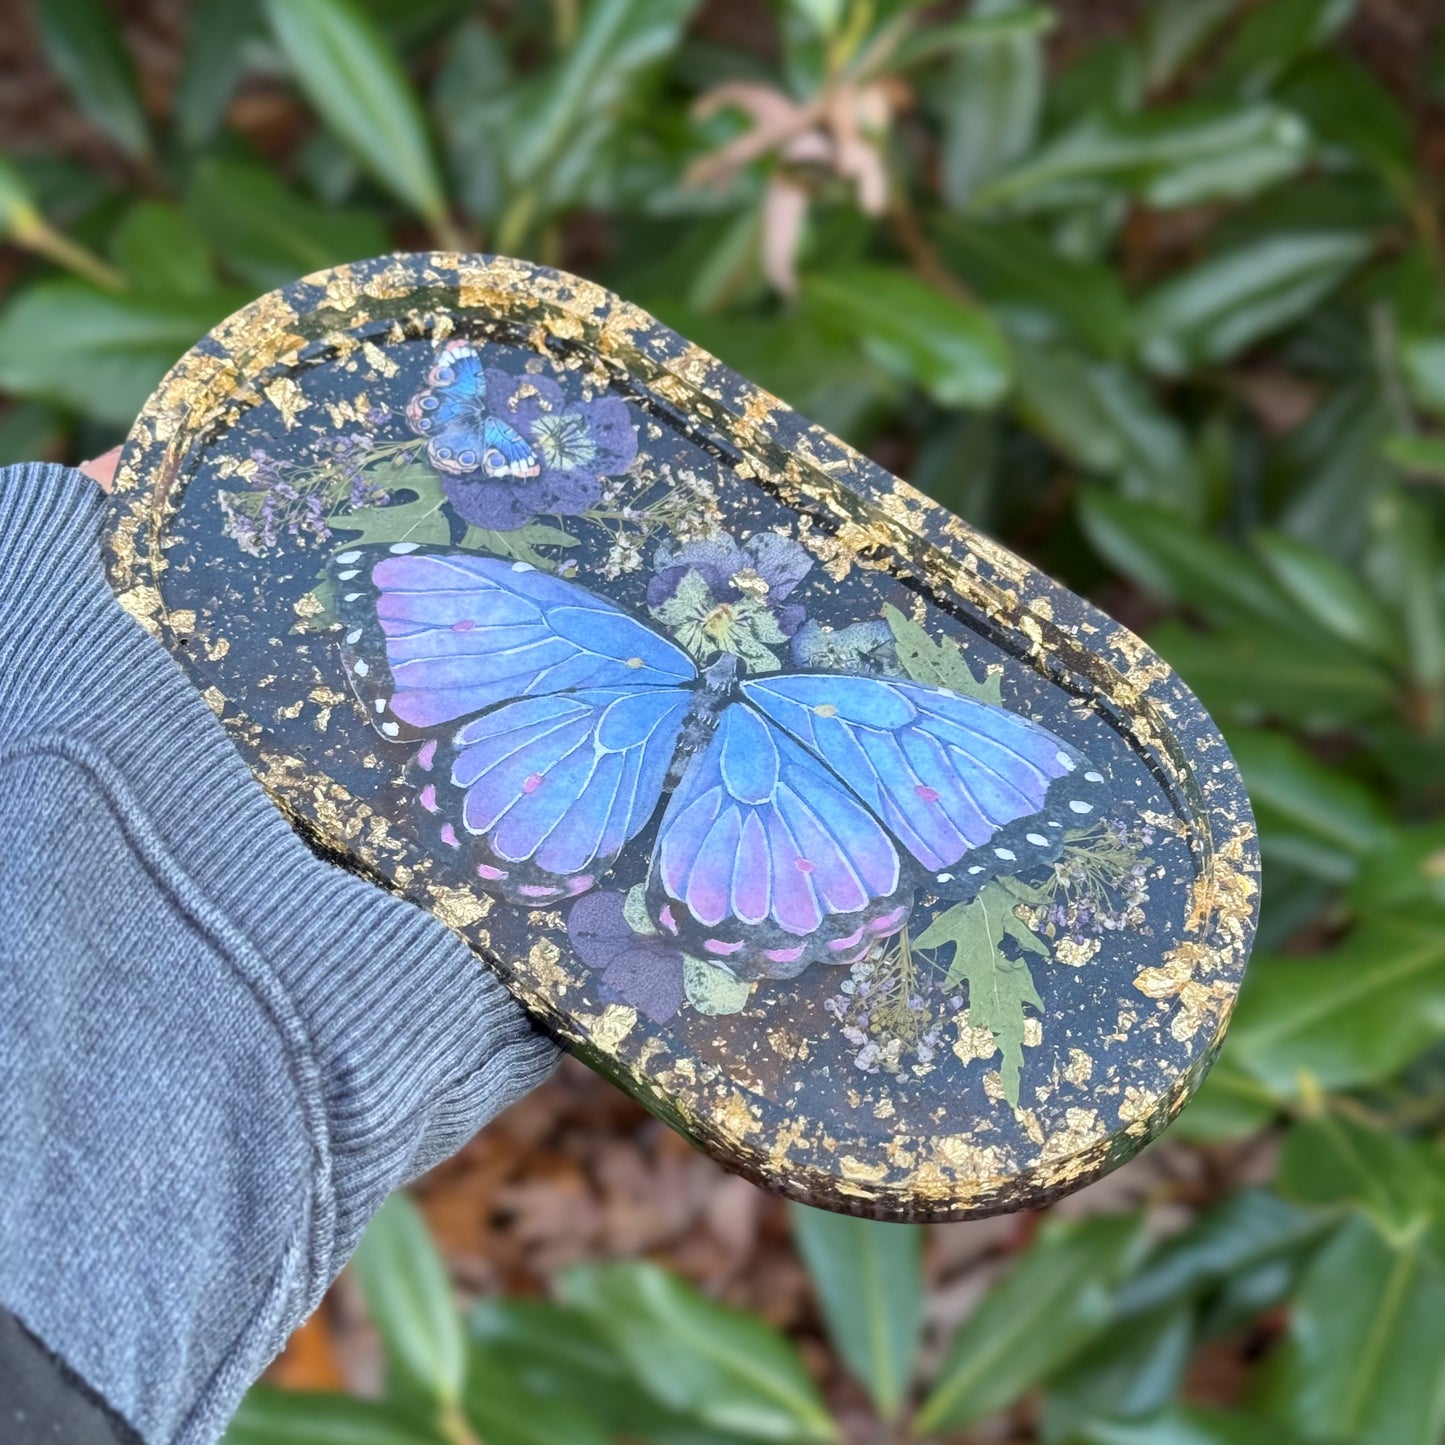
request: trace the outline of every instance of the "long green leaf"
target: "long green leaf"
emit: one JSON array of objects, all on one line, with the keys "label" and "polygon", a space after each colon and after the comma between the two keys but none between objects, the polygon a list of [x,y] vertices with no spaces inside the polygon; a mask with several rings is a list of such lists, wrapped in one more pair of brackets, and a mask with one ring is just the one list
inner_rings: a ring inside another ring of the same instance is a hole
[{"label": "long green leaf", "polygon": [[791,1343],[761,1320],[708,1300],[689,1285],[656,1265],[638,1263],[575,1268],[562,1278],[563,1298],[587,1314],[627,1361],[634,1376],[658,1402],[707,1426],[752,1440],[787,1442],[832,1442],[836,1429]]},{"label": "long green leaf", "polygon": [[1329,1090],[1385,1080],[1445,1035],[1445,932],[1435,923],[1403,919],[1366,922],[1330,953],[1310,958],[1255,957],[1231,1029],[1230,1050],[1235,1062],[1282,1095],[1297,1094],[1306,1078]]},{"label": "long green leaf", "polygon": [[1345,1440],[1365,1445],[1437,1445],[1445,1428],[1445,1374],[1439,1366],[1445,1355],[1445,1269],[1416,1242],[1391,1246],[1364,1218],[1351,1218],[1313,1262],[1292,1305],[1286,1345],[1273,1370],[1266,1401],[1277,1420],[1311,1438]]},{"label": "long green leaf", "polygon": [[433,154],[421,108],[405,74],[374,22],[350,0],[266,0],[266,11],[272,31],[300,87],[333,132],[351,150],[381,184],[435,226],[446,224],[447,206],[442,179]]},{"label": "long green leaf", "polygon": [[255,163],[208,158],[197,167],[185,199],[187,214],[230,270],[260,288],[274,288],[310,273],[349,261],[365,259],[387,250],[388,234],[376,218],[367,212],[329,207],[299,195],[268,169]]},{"label": "long green leaf", "polygon": [[1288,737],[1280,733],[1235,729],[1228,736],[1255,808],[1263,846],[1308,872],[1336,883],[1350,881],[1369,852],[1389,841],[1391,833],[1387,812],[1365,785],[1315,761]]},{"label": "long green leaf", "polygon": [[1157,1415],[1140,1420],[1091,1422],[1070,1439],[1069,1445],[1305,1445],[1305,1438],[1285,1429],[1276,1421],[1238,1410],[1206,1410],[1182,1406],[1176,1406]]},{"label": "long green leaf", "polygon": [[1225,361],[1308,313],[1368,256],[1375,245],[1372,236],[1348,232],[1302,232],[1298,234],[1274,233],[1211,258],[1163,283],[1143,301],[1138,320],[1141,356],[1151,368],[1174,376],[1197,366]]},{"label": "long green leaf", "polygon": [[159,296],[111,294],[78,281],[43,282],[19,294],[0,314],[0,387],[13,395],[58,403],[100,422],[126,427],[169,367],[210,328],[249,298],[244,294],[214,292],[195,297],[167,293]]},{"label": "long green leaf", "polygon": [[428,1423],[352,1397],[306,1392],[289,1392],[258,1385],[248,1393],[223,1437],[223,1445],[445,1445]]},{"label": "long green leaf", "polygon": [[1160,208],[1249,195],[1294,173],[1304,165],[1311,147],[1308,129],[1298,117],[1272,104],[1244,106],[1181,106],[1136,116],[1087,116],[979,189],[971,203],[975,210],[1054,211],[1113,194],[1132,194]]},{"label": "long green leaf", "polygon": [[461,1402],[467,1366],[465,1336],[445,1269],[418,1209],[401,1193],[394,1194],[372,1219],[352,1261],[374,1323],[380,1332],[390,1361],[414,1384],[442,1406],[456,1406]]},{"label": "long green leaf", "polygon": [[803,282],[806,300],[833,324],[851,333],[869,356],[887,371],[918,385],[942,406],[990,406],[999,400],[1008,386],[1009,364],[1006,343],[993,320],[983,309],[946,296],[903,269],[875,265],[841,268],[807,276]]},{"label": "long green leaf", "polygon": [[[940,89],[944,125],[941,147],[941,184],[946,205],[962,208],[981,185],[1026,154],[1034,144],[1042,113],[1045,84],[1042,28],[1036,24],[1001,30],[959,48]],[[1023,0],[979,0],[969,16],[974,24],[1028,14],[1034,9]]]},{"label": "long green leaf", "polygon": [[956,1334],[932,1390],[918,1413],[915,1426],[921,1435],[959,1427],[1009,1405],[1080,1353],[1109,1324],[1117,1285],[1137,1244],[1138,1224],[1132,1217],[1100,1216],[1078,1224],[1055,1224],[1045,1229],[1015,1267],[982,1301]]},{"label": "long green leaf", "polygon": [[260,0],[198,0],[190,6],[188,44],[174,102],[174,123],[182,141],[193,149],[213,139],[244,68],[247,44],[261,29]]},{"label": "long green leaf", "polygon": [[32,0],[31,10],[46,59],[66,85],[79,109],[127,154],[135,158],[147,157],[152,143],[134,68],[111,9],[100,0]]},{"label": "long green leaf", "polygon": [[795,1240],[812,1278],[831,1339],[854,1374],[863,1382],[882,1417],[892,1420],[898,1415],[911,1381],[923,1323],[922,1231],[915,1226],[880,1223],[801,1206],[790,1207]]}]

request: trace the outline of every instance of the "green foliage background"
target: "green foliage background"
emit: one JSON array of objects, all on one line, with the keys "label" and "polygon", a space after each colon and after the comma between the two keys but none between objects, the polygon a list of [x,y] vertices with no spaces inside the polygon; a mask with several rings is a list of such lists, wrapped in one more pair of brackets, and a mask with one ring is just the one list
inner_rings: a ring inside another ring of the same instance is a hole
[{"label": "green foliage background", "polygon": [[[795,1212],[795,1233],[836,1350],[876,1405],[882,1438],[967,1439],[984,1418],[1009,1410],[1014,1436],[1059,1445],[1284,1445],[1293,1440],[1429,1445],[1445,1430],[1445,593],[1445,268],[1438,189],[1422,162],[1422,116],[1445,101],[1441,45],[1417,44],[1384,74],[1362,61],[1352,0],[1171,0],[1109,7],[1108,24],[1085,23],[1095,5],[827,0],[704,6],[696,0],[570,0],[489,7],[464,0],[195,0],[183,68],[164,109],[141,93],[113,11],[99,0],[45,0],[32,15],[47,62],[110,148],[94,168],[36,150],[0,162],[0,223],[20,263],[0,311],[0,457],[92,453],[117,440],[163,369],[203,331],[263,287],[393,246],[483,247],[559,263],[604,281],[1140,628],[1191,683],[1226,730],[1256,802],[1267,870],[1259,947],[1222,1063],[1175,1128],[1209,1157],[1263,1135],[1279,1147],[1269,1182],[1178,1207],[1047,1220],[951,1340],[924,1329],[923,1232]],[[600,1264],[566,1275],[554,1301],[490,1301],[463,1318],[417,1215],[399,1199],[378,1218],[356,1266],[391,1363],[384,1404],[254,1392],[232,1442],[649,1442],[830,1441],[836,1428],[794,1345],[761,1320],[720,1306],[653,1264]],[[302,125],[269,159],[227,110],[238,85],[293,91]],[[1250,1368],[1234,1409],[1191,1405],[1190,1362],[1219,1339],[1246,1340]]]}]

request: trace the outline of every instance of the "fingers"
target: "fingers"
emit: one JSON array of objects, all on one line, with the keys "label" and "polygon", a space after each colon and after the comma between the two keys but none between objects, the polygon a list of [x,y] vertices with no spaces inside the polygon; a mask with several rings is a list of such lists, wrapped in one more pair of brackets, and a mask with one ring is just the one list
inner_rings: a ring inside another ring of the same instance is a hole
[{"label": "fingers", "polygon": [[104,492],[110,492],[121,454],[122,448],[118,446],[98,457],[82,463],[78,469],[98,483]]}]

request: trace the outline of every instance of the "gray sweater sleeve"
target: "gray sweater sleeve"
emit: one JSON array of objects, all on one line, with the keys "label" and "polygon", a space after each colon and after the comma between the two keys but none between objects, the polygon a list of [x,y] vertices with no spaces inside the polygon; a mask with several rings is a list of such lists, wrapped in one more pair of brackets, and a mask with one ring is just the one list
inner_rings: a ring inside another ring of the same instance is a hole
[{"label": "gray sweater sleeve", "polygon": [[97,538],[103,498],[79,472],[41,465],[0,470],[0,1303],[148,1443],[215,1440],[246,1388],[320,1298],[388,1191],[437,1162],[550,1071],[557,1053],[456,937],[429,916],[311,854],[264,796],[206,705],[160,646],[117,607],[101,574]]}]

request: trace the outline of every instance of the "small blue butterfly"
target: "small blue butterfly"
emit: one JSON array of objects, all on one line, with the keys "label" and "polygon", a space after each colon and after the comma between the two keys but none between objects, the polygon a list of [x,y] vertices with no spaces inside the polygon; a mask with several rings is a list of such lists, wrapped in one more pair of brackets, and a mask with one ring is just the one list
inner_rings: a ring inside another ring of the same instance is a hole
[{"label": "small blue butterfly", "polygon": [[660,811],[645,897],[657,929],[687,953],[722,961],[742,976],[793,976],[815,961],[851,962],[906,922],[920,887],[943,897],[970,897],[989,879],[1059,857],[1067,830],[1107,804],[1105,780],[1083,754],[1030,719],[944,688],[893,677],[816,670],[746,676],[729,654],[705,669],[666,636],[583,587],[520,563],[458,550],[405,543],[344,550],[331,564],[346,663],[355,691],[384,737],[424,742],[417,759],[420,804],[434,817],[442,846],[463,858],[483,888],[533,909],[589,891]]},{"label": "small blue butterfly", "polygon": [[444,347],[427,376],[428,386],[409,401],[405,413],[414,432],[428,440],[427,459],[440,471],[461,475],[479,472],[490,478],[538,476],[540,468],[535,452],[516,430],[487,410],[486,381],[480,357],[470,343],[455,340]]}]

